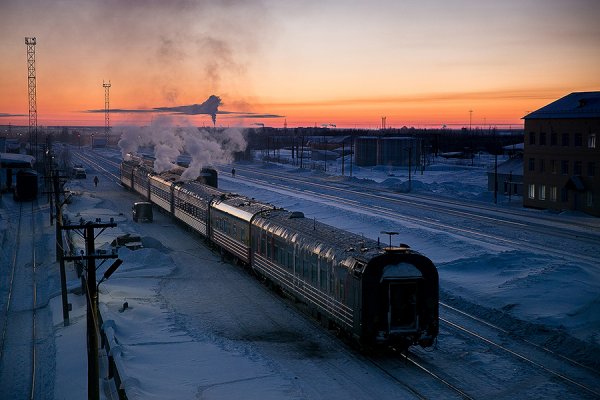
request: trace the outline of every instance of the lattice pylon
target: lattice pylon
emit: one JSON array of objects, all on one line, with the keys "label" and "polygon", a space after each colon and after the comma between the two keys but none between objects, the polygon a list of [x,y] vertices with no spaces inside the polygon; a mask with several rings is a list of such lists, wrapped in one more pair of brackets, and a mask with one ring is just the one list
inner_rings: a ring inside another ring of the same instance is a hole
[{"label": "lattice pylon", "polygon": [[29,115],[29,139],[31,152],[37,151],[37,116],[36,93],[36,81],[35,58],[36,37],[25,37],[25,43],[27,47],[28,82]]}]

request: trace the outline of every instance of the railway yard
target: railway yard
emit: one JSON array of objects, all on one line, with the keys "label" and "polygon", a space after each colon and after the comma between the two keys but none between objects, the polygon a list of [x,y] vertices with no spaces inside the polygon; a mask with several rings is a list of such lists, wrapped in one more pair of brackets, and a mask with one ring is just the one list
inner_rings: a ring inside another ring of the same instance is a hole
[{"label": "railway yard", "polygon": [[[129,399],[198,398],[335,399],[449,398],[482,399],[543,398],[600,399],[600,364],[597,360],[599,323],[592,313],[574,306],[576,300],[595,292],[599,286],[600,223],[597,218],[571,218],[472,201],[390,191],[379,185],[313,173],[295,173],[268,164],[235,164],[235,177],[230,175],[231,165],[220,168],[219,187],[305,214],[312,218],[377,240],[382,231],[400,231],[393,240],[404,242],[432,259],[440,272],[440,332],[435,346],[427,349],[412,347],[408,353],[394,351],[364,353],[302,313],[290,300],[277,294],[249,273],[209,247],[202,238],[155,209],[154,223],[133,223],[130,207],[140,196],[121,187],[119,174],[120,154],[117,150],[73,150],[73,160],[86,168],[87,177],[67,184],[74,195],[64,211],[72,219],[114,218],[118,228],[98,238],[98,246],[105,249],[116,235],[127,233],[140,235],[144,249],[119,251],[124,266],[100,287],[100,311],[113,330],[119,346],[122,384]],[[2,200],[1,308],[0,387],[10,398],[75,399],[85,397],[85,303],[77,293],[78,280],[69,264],[69,298],[73,306],[70,327],[62,327],[58,265],[54,259],[54,229],[49,224],[50,209],[43,195],[34,203],[16,203],[6,196]],[[558,276],[574,272],[578,287],[561,284]],[[102,387],[107,396],[115,395],[113,381],[105,379]],[[548,292],[535,286],[543,279],[551,283]],[[91,177],[100,177],[97,189]]]}]

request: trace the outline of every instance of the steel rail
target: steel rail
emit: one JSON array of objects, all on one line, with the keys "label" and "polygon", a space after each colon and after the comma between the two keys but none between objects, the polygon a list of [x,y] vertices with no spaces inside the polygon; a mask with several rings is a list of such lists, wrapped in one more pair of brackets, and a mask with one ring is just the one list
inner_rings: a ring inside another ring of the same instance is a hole
[{"label": "steel rail", "polygon": [[36,372],[36,355],[37,357],[36,348],[37,337],[36,328],[36,320],[37,298],[37,289],[36,274],[37,262],[36,255],[37,257],[36,246],[36,216],[34,210],[34,205],[37,201],[31,203],[32,212],[31,214],[32,234],[32,238],[31,242],[32,246],[32,286],[33,290],[32,297],[32,376],[30,396],[30,400],[35,400]]},{"label": "steel rail", "polygon": [[[359,202],[338,196],[321,193],[318,193],[319,198],[326,198],[336,205],[343,204],[349,205],[354,209],[359,208],[371,212],[376,209],[379,215],[384,215],[396,219],[400,219],[422,225],[426,225],[436,229],[444,230],[444,232],[451,231],[466,238],[478,240],[487,239],[486,243],[496,244],[501,243],[512,245],[518,248],[527,248],[536,252],[541,252],[545,254],[553,254],[562,257],[566,257],[570,259],[578,259],[586,262],[593,263],[597,263],[597,257],[587,256],[576,254],[569,252],[525,242],[521,240],[508,239],[503,237],[472,229],[462,228],[434,220],[417,217],[409,216],[384,207],[378,206],[365,205]],[[288,186],[278,185],[271,182],[267,183],[260,180],[249,178],[244,178],[248,181],[251,181],[264,186],[278,187],[291,193],[311,194],[315,193],[316,198],[317,193],[293,188]],[[353,191],[352,193],[368,196],[370,195]]]},{"label": "steel rail", "polygon": [[545,346],[540,345],[523,337],[515,335],[515,334],[505,329],[466,312],[440,301],[438,305],[449,309],[464,316],[487,326],[492,329],[504,334],[513,336],[520,341],[550,355],[557,357],[570,363],[577,367],[588,370],[590,372],[600,376],[600,372],[571,358],[561,354]]},{"label": "steel rail", "polygon": [[16,233],[15,239],[15,243],[11,265],[11,275],[9,281],[7,293],[7,301],[6,306],[4,312],[4,318],[5,320],[2,332],[2,336],[0,342],[0,363],[2,362],[4,354],[4,349],[7,331],[8,323],[8,316],[10,309],[12,297],[12,292],[14,284],[14,280],[19,249],[20,246],[21,224],[23,212],[23,203],[20,203],[19,210]]},{"label": "steel rail", "polygon": [[482,341],[491,346],[499,349],[511,355],[524,362],[532,365],[560,379],[578,387],[587,392],[596,396],[600,396],[600,392],[594,390],[570,378],[559,372],[549,368],[538,362],[529,358],[526,356],[493,341],[471,330],[450,321],[441,317],[439,319],[446,324]]},{"label": "steel rail", "polygon": [[[308,179],[288,174],[282,174],[272,171],[266,172],[263,170],[249,166],[236,166],[239,171],[252,173],[254,176],[259,175],[312,185],[342,191],[360,194],[366,196],[378,198],[382,198],[389,201],[399,201],[408,203],[414,206],[422,207],[424,202],[438,204],[438,209],[445,212],[449,212],[448,205],[463,209],[468,208],[469,212],[463,212],[463,216],[478,218],[491,218],[484,215],[482,216],[474,213],[473,210],[477,210],[485,213],[491,213],[502,214],[503,217],[509,214],[517,220],[517,222],[508,220],[505,218],[499,219],[493,218],[493,221],[522,224],[523,217],[532,217],[523,213],[508,209],[493,207],[481,202],[476,201],[472,201],[468,203],[462,202],[452,198],[444,197],[443,200],[430,196],[416,193],[406,194],[400,193],[384,188],[371,188],[371,190],[380,193],[388,193],[393,197],[373,193],[357,192],[351,188],[340,188],[339,185],[335,185],[324,183],[318,183]],[[572,225],[585,229],[594,229],[600,233],[600,226],[592,219],[594,223],[590,224],[584,223],[568,223]],[[535,215],[535,219],[542,219],[549,222],[563,224],[565,222],[558,218],[549,217],[548,215]],[[222,166],[220,172],[224,172]]]}]

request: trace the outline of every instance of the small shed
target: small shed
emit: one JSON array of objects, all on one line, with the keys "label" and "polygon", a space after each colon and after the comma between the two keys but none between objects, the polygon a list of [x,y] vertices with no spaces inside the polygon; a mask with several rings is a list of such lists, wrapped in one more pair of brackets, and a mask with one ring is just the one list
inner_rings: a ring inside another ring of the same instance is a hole
[{"label": "small shed", "polygon": [[[523,195],[523,160],[522,155],[519,154],[497,165],[497,176],[498,192],[507,195]],[[494,166],[487,171],[488,179],[488,191],[494,192],[494,185],[496,172]]]},{"label": "small shed", "polygon": [[16,171],[23,170],[28,170],[34,167],[35,158],[30,155],[11,153],[0,153],[0,191],[11,191],[15,183]]}]

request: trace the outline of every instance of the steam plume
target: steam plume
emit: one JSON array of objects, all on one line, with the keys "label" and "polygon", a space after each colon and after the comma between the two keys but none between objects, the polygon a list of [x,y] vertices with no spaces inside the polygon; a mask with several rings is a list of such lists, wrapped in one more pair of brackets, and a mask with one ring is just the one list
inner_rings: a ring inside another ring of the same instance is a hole
[{"label": "steam plume", "polygon": [[123,158],[129,153],[136,153],[140,147],[152,147],[154,151],[154,170],[158,173],[174,168],[178,155],[187,154],[192,158],[189,166],[182,175],[182,179],[194,179],[199,176],[202,168],[219,163],[230,163],[233,157],[233,153],[245,150],[247,145],[243,130],[239,128],[229,128],[218,132],[205,129],[199,129],[193,126],[176,126],[173,122],[173,118],[168,116],[160,116],[154,120],[149,127],[129,127],[124,130],[118,144],[121,150]]}]

